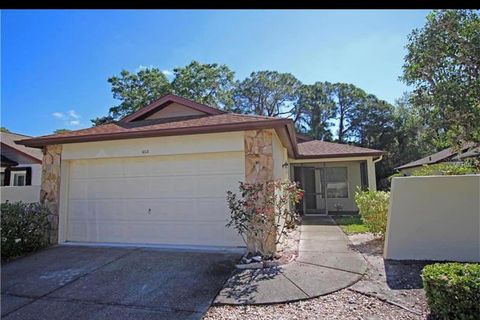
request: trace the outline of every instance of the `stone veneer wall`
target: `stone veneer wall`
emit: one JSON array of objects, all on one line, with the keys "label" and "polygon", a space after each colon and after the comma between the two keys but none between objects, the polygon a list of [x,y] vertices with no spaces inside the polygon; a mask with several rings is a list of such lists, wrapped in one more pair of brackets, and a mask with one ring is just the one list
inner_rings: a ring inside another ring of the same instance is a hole
[{"label": "stone veneer wall", "polygon": [[[262,183],[274,179],[273,145],[273,130],[259,130],[245,131],[244,141],[245,149],[245,182],[250,183]],[[267,239],[267,246],[270,251],[275,252],[276,250],[276,231]],[[253,251],[255,247],[255,242],[252,238],[247,239],[249,251]]]},{"label": "stone veneer wall", "polygon": [[42,180],[40,194],[40,201],[48,207],[51,213],[49,217],[50,225],[50,243],[54,244],[58,243],[58,225],[60,193],[61,167],[61,159],[62,145],[49,145],[44,148],[44,156],[42,162]]}]

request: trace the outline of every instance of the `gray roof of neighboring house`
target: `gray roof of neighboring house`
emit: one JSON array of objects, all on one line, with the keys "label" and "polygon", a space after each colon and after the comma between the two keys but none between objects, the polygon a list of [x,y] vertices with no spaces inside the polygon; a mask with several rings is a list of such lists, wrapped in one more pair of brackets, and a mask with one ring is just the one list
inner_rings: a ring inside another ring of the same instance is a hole
[{"label": "gray roof of neighboring house", "polygon": [[42,161],[43,155],[42,151],[40,149],[36,148],[27,147],[23,145],[17,144],[15,142],[16,140],[20,140],[32,137],[30,136],[14,133],[0,132],[0,141],[2,145],[2,148],[5,147],[13,149],[23,154],[40,162]]},{"label": "gray roof of neighboring house", "polygon": [[462,153],[459,153],[448,148],[441,151],[420,159],[403,165],[396,168],[394,168],[398,170],[416,167],[424,165],[433,164],[446,161],[447,160],[461,160],[465,158],[474,157],[480,157],[480,144],[476,145],[472,143],[468,143],[462,147]]}]

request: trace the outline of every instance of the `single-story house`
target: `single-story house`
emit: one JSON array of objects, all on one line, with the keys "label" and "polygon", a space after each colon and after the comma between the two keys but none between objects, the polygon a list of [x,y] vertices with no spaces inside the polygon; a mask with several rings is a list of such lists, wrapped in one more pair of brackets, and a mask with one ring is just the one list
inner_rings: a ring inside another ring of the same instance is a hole
[{"label": "single-story house", "polygon": [[410,176],[413,171],[422,167],[422,166],[435,164],[442,163],[461,164],[467,159],[471,158],[475,158],[480,159],[480,144],[468,143],[463,145],[459,151],[455,151],[450,148],[448,148],[420,159],[403,165],[396,168],[400,173],[406,176]]},{"label": "single-story house", "polygon": [[42,162],[43,152],[37,148],[32,148],[21,145],[15,143],[16,140],[31,138],[30,136],[7,132],[0,132],[0,140],[1,146],[0,151],[1,155],[0,178],[1,203],[8,201],[13,202],[21,201],[26,202],[39,202],[40,191]]},{"label": "single-story house", "polygon": [[242,246],[243,242],[233,229],[227,229],[225,225],[230,215],[226,201],[226,190],[238,190],[238,181],[253,182],[289,178],[299,181],[306,193],[301,209],[306,215],[357,211],[354,201],[354,193],[357,186],[376,189],[375,163],[381,159],[382,151],[309,139],[296,134],[292,119],[230,113],[173,95],[167,95],[117,122],[69,132],[18,141],[22,145],[44,149],[41,197],[58,217],[58,242],[126,243],[209,246]]}]

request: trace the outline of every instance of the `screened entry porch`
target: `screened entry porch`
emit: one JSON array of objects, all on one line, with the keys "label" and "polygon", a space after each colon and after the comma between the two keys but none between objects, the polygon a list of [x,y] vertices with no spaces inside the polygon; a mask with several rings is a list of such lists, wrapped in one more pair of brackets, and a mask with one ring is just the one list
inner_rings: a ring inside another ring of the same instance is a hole
[{"label": "screened entry porch", "polygon": [[343,161],[313,162],[297,163],[292,165],[293,175],[295,181],[299,182],[302,188],[305,192],[302,202],[298,205],[298,210],[306,215],[332,215],[351,214],[358,213],[358,209],[355,204],[354,198],[357,187],[364,189],[375,189],[375,174],[373,162],[366,160],[361,160],[357,161]]}]

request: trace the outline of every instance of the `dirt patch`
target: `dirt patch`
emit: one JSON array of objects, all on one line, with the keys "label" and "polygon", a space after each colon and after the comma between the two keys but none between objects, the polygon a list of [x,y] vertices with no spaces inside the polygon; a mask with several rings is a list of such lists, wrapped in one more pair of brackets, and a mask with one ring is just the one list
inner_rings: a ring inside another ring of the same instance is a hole
[{"label": "dirt patch", "polygon": [[347,235],[351,243],[349,247],[355,251],[359,252],[365,255],[373,255],[377,256],[382,255],[383,251],[383,240],[375,237],[371,234],[367,233],[359,233],[355,234]]}]

